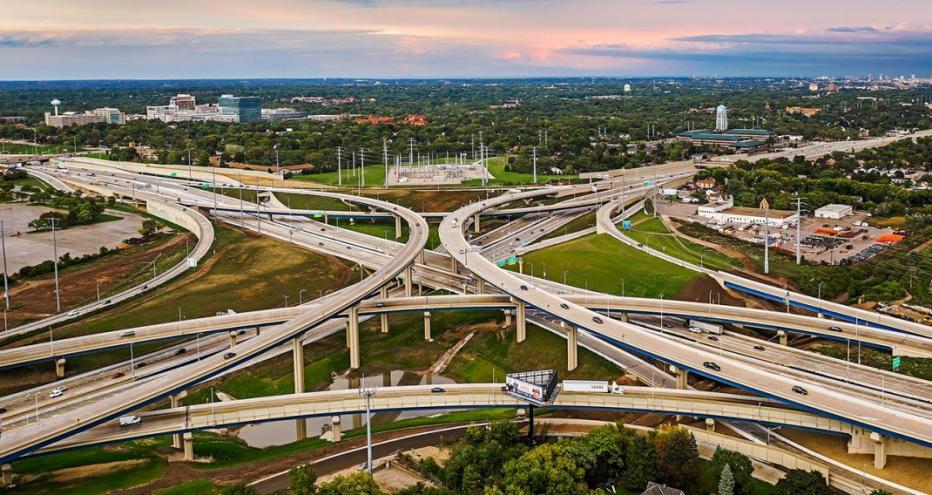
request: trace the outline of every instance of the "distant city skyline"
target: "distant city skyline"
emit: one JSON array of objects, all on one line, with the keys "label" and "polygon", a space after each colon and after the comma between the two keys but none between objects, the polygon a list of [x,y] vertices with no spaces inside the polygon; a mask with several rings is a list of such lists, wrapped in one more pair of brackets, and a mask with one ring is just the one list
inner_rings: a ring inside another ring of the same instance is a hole
[{"label": "distant city skyline", "polygon": [[777,76],[932,75],[932,11],[927,0],[901,0],[887,3],[863,0],[786,1],[684,0],[575,1],[539,0],[349,0],[181,1],[47,0],[40,2],[6,2],[0,25],[0,80],[83,79],[262,78],[461,78],[599,76]]}]

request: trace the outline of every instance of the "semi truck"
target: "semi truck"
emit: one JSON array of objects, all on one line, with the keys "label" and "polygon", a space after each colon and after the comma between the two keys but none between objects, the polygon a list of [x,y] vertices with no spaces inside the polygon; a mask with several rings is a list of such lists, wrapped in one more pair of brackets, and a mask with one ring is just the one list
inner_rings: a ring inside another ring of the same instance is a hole
[{"label": "semi truck", "polygon": [[611,381],[574,380],[564,380],[562,383],[562,390],[566,392],[580,392],[603,393],[624,394],[622,387]]},{"label": "semi truck", "polygon": [[721,325],[709,323],[701,321],[693,320],[689,320],[689,329],[692,330],[694,329],[712,334],[721,335],[723,329]]}]

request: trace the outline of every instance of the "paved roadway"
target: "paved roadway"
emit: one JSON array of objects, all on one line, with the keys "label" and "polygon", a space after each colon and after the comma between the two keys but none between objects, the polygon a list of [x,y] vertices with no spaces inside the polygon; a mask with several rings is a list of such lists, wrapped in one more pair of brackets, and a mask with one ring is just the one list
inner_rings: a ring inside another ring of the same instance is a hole
[{"label": "paved roadway", "polygon": [[[499,289],[578,328],[585,329],[626,348],[648,353],[661,360],[686,368],[695,373],[807,408],[818,410],[832,417],[842,418],[870,429],[932,446],[932,421],[925,418],[846,395],[807,380],[790,379],[772,374],[742,362],[697,349],[692,346],[672,341],[635,325],[610,320],[599,323],[596,319],[599,315],[570,301],[534,286],[528,286],[524,280],[499,268],[473,251],[460,230],[466,219],[488,208],[512,201],[539,196],[542,192],[529,192],[509,194],[459,209],[441,222],[440,235],[447,251],[477,276]],[[720,360],[721,372],[704,367],[703,362]],[[792,387],[802,387],[807,390],[807,394],[795,393]]]}]

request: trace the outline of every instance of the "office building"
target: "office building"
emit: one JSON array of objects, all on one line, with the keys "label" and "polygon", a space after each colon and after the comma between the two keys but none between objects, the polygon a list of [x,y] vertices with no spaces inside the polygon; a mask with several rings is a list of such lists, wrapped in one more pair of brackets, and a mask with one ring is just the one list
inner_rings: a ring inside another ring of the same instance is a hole
[{"label": "office building", "polygon": [[308,115],[307,112],[301,112],[291,108],[284,108],[266,109],[264,108],[260,110],[262,119],[270,122],[291,120],[306,119]]},{"label": "office building", "polygon": [[45,124],[54,127],[60,128],[77,125],[82,125],[98,123],[103,123],[117,125],[125,124],[125,116],[119,109],[104,107],[81,113],[71,112],[66,112],[59,114],[45,113]]},{"label": "office building", "polygon": [[728,130],[728,122],[727,107],[724,105],[719,105],[716,109],[716,125],[715,130],[719,132],[723,132]]},{"label": "office building", "polygon": [[233,121],[242,123],[249,122],[258,122],[262,121],[261,102],[258,97],[238,97],[227,94],[220,96],[218,103],[220,114],[233,119]]}]

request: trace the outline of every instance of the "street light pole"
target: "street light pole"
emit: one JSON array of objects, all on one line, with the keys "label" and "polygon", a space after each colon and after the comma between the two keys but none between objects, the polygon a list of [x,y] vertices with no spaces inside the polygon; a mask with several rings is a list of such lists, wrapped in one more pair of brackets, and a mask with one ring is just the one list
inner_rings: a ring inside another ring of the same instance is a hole
[{"label": "street light pole", "polygon": [[3,269],[5,311],[10,310],[10,298],[8,288],[8,272],[5,245],[5,233],[2,220],[0,220],[0,246],[2,246]]},{"label": "street light pole", "polygon": [[303,304],[303,292],[304,292],[308,289],[301,289],[299,292],[299,305]]},{"label": "street light pole", "polygon": [[58,269],[57,240],[55,229],[55,224],[56,218],[48,218],[51,225],[53,238],[53,258],[55,282],[56,310],[57,314],[61,312],[60,295],[60,289]]}]

